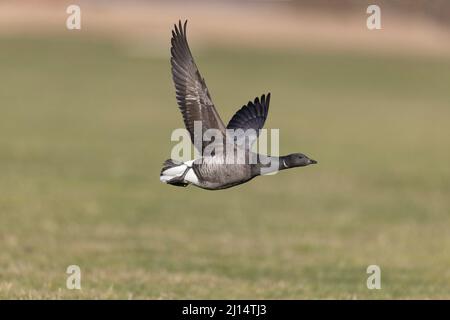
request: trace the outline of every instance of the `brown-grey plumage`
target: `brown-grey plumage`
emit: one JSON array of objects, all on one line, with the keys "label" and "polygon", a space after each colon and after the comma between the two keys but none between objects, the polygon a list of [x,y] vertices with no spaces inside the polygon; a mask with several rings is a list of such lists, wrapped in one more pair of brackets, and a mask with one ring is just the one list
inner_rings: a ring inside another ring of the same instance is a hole
[{"label": "brown-grey plumage", "polygon": [[[204,80],[200,74],[190,50],[186,36],[186,30],[187,20],[183,26],[180,20],[178,26],[174,24],[174,30],[172,31],[171,48],[171,56],[172,74],[175,85],[177,102],[182,113],[185,125],[190,134],[192,142],[195,144],[194,137],[194,121],[201,121],[203,132],[208,129],[217,129],[225,134],[225,127],[213,103],[208,89]],[[201,152],[203,151],[208,142],[204,140]]]},{"label": "brown-grey plumage", "polygon": [[[196,144],[194,121],[201,121],[203,132],[198,132],[202,134],[209,129],[218,129],[223,138],[222,143],[212,142],[216,152],[209,155],[204,154],[205,149],[211,142],[206,140],[202,141],[202,146],[196,146],[202,154],[201,158],[185,162],[181,162],[170,159],[164,162],[160,175],[160,181],[177,186],[185,186],[192,184],[205,189],[214,190],[224,189],[247,182],[255,177],[263,174],[295,167],[303,167],[317,162],[300,153],[296,153],[280,157],[274,157],[253,153],[250,148],[256,140],[267,118],[270,101],[270,93],[247,103],[232,118],[226,128],[215,108],[204,80],[201,76],[190,51],[186,36],[186,28],[187,20],[183,25],[180,20],[172,32],[171,46],[171,56],[172,74],[175,85],[177,102],[182,113],[186,128],[189,132],[193,144]],[[233,131],[234,137],[232,148],[234,161],[230,163],[226,162],[228,148],[224,143],[227,137],[228,131]]]}]

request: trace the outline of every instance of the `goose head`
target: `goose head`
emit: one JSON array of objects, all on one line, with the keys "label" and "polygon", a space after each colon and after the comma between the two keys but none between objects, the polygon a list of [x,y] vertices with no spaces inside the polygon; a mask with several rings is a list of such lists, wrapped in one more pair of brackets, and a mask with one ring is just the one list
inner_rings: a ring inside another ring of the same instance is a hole
[{"label": "goose head", "polygon": [[317,164],[317,161],[312,159],[305,155],[301,153],[295,153],[286,156],[282,158],[283,164],[286,168],[298,167],[302,167],[307,166],[313,164]]}]

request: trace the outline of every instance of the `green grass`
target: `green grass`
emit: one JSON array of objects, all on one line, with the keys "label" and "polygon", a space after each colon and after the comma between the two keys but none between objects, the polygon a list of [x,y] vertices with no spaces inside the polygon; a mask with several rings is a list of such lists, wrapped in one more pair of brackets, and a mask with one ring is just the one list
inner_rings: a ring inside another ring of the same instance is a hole
[{"label": "green grass", "polygon": [[[194,188],[177,188],[159,183],[160,164],[171,155],[171,130],[183,126],[176,106],[167,57],[135,56],[107,42],[76,38],[62,39],[1,38],[0,47],[0,298],[344,298],[450,298],[450,125],[450,60],[363,55],[344,53],[257,51],[237,49],[196,51],[197,61],[225,123],[244,102],[270,90],[273,94],[267,128],[281,128],[281,153],[303,152],[319,161],[319,165],[255,179],[247,184],[223,191],[210,192]],[[65,287],[67,265],[78,264],[82,272],[82,291],[69,291]],[[378,264],[382,271],[382,290],[368,290],[366,269],[369,264]]]}]

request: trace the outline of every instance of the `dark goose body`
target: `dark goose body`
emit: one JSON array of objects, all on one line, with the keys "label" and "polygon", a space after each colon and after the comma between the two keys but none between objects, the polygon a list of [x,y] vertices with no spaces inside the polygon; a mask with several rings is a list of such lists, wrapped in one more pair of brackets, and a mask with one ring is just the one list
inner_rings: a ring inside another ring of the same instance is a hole
[{"label": "dark goose body", "polygon": [[[171,55],[172,75],[175,86],[177,102],[183,117],[184,123],[196,148],[203,154],[210,142],[204,140],[199,146],[195,145],[194,128],[195,121],[201,121],[203,133],[209,129],[214,129],[220,132],[225,139],[227,129],[254,132],[250,135],[245,135],[248,139],[246,144],[234,144],[232,149],[238,156],[237,162],[229,163],[223,160],[226,155],[224,145],[219,145],[214,141],[217,152],[212,155],[185,162],[169,159],[164,162],[160,175],[160,180],[165,183],[184,187],[190,184],[209,190],[217,190],[229,188],[246,182],[259,175],[290,168],[306,166],[317,162],[300,153],[296,153],[281,157],[271,157],[250,152],[252,144],[256,141],[268,115],[270,99],[270,93],[250,101],[236,112],[226,127],[222,121],[212,101],[208,88],[195,63],[188,44],[186,34],[187,20],[182,26],[181,21],[173,29],[171,43]],[[251,155],[257,160],[252,162],[247,161]]]}]

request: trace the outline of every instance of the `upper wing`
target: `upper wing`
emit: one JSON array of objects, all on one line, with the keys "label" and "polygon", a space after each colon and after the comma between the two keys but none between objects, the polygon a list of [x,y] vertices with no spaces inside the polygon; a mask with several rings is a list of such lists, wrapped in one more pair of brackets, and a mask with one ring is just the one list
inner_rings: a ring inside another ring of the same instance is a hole
[{"label": "upper wing", "polygon": [[[259,135],[260,131],[263,127],[268,114],[270,99],[270,92],[266,96],[262,94],[261,99],[255,98],[254,102],[249,101],[247,105],[244,105],[241,109],[237,111],[228,124],[226,129],[241,129],[248,132],[245,133],[248,138],[250,147],[254,143]],[[253,130],[246,131],[251,128]]]},{"label": "upper wing", "polygon": [[[171,56],[172,74],[175,85],[177,102],[182,113],[185,125],[190,134],[192,142],[195,146],[194,131],[194,121],[202,121],[202,135],[206,129],[219,129],[225,138],[225,127],[221,119],[212,102],[208,89],[204,80],[201,76],[195,63],[188,44],[186,36],[186,30],[187,20],[183,26],[179,20],[179,24],[174,26],[172,33],[171,46]],[[202,140],[201,152],[211,142]]]}]

